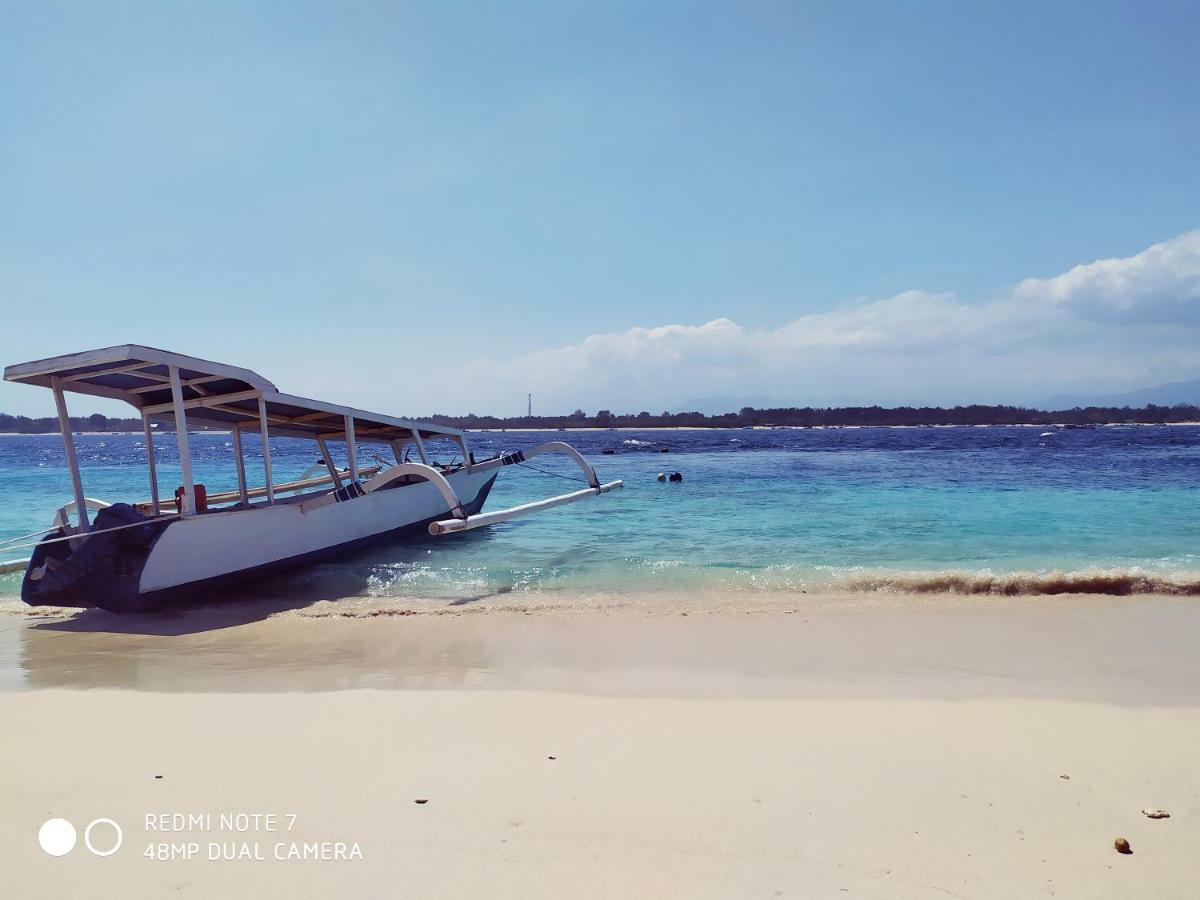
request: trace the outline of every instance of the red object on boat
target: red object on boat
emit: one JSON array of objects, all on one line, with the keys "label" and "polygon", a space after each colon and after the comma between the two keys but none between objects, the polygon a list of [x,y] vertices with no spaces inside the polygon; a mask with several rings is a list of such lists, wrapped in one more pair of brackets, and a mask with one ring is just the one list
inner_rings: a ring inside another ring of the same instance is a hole
[{"label": "red object on boat", "polygon": [[[199,513],[207,510],[207,499],[206,488],[204,484],[194,484],[195,502],[195,511]],[[175,496],[175,504],[178,511],[182,511],[182,501],[185,491],[185,487],[181,486],[176,489]]]}]

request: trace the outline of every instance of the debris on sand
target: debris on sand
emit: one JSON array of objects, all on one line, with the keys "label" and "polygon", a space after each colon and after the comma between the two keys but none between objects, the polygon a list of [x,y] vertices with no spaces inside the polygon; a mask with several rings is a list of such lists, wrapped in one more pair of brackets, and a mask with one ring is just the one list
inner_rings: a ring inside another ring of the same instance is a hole
[{"label": "debris on sand", "polygon": [[1170,814],[1164,810],[1148,808],[1140,811],[1147,817],[1153,819],[1162,819],[1169,818]]},{"label": "debris on sand", "polygon": [[1129,842],[1124,837],[1117,837],[1114,842],[1115,849],[1120,853],[1125,854],[1131,854],[1132,852]]}]

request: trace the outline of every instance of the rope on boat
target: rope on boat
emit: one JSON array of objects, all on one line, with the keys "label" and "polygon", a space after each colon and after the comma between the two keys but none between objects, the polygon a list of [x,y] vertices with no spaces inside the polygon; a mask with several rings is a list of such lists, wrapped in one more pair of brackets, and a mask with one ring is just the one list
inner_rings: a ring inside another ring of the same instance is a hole
[{"label": "rope on boat", "polygon": [[516,465],[529,469],[533,471],[562,478],[568,480],[579,482],[590,486],[590,482],[583,478],[563,474],[535,467],[523,462],[517,462]]},{"label": "rope on boat", "polygon": [[10,545],[14,545],[19,542],[27,540],[52,531],[57,530],[55,526],[51,526],[27,534],[3,540],[0,540],[0,548],[8,549]]},{"label": "rope on boat", "polygon": [[[179,514],[132,523],[59,537],[6,546],[5,550],[13,550],[25,547],[35,547],[44,544],[49,544],[81,539],[95,535],[113,532],[153,524],[172,521],[182,518]],[[43,531],[52,531],[58,529],[46,529]],[[44,532],[36,532],[32,534],[39,534]]]}]

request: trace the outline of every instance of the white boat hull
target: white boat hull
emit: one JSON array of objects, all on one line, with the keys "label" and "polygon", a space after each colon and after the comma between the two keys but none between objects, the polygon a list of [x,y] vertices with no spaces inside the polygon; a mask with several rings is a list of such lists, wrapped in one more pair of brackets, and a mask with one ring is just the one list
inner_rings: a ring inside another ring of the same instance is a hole
[{"label": "white boat hull", "polygon": [[[409,528],[424,530],[429,520],[444,517],[449,512],[446,502],[432,484],[424,482],[364,495],[347,502],[329,504],[305,513],[300,503],[281,504],[245,511],[215,512],[172,522],[153,547],[140,578],[139,593],[151,593],[299,558],[309,559],[313,554]],[[462,469],[446,478],[463,500],[474,500],[485,484],[495,477],[495,471],[474,474]]]}]

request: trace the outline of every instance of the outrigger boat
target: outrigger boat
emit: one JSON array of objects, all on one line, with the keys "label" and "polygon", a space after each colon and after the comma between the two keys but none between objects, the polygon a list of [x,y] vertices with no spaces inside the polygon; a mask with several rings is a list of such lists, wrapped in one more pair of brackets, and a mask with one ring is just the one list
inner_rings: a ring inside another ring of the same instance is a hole
[{"label": "outrigger boat", "polygon": [[[118,612],[150,611],[193,599],[219,600],[223,588],[285,569],[339,557],[375,544],[424,533],[439,535],[468,530],[605,493],[621,486],[620,480],[602,484],[586,459],[567,443],[552,441],[530,450],[475,459],[462,431],[284,394],[254,371],[137,345],[124,345],[10,366],[3,372],[6,380],[52,388],[74,494],[24,563],[23,600],[32,605],[102,608]],[[102,502],[85,496],[65,396],[71,392],[122,400],[140,410],[147,454],[150,500],[144,503]],[[496,512],[481,511],[500,469],[550,452],[566,454],[580,467],[587,488]],[[238,491],[211,495],[192,478],[188,425],[230,430]],[[315,440],[323,465],[294,481],[276,484],[272,478],[270,441],[273,436]],[[157,421],[174,422],[182,479],[173,502],[161,498],[155,464],[153,424]],[[265,485],[252,488],[247,482],[241,437],[248,432],[260,434]],[[390,448],[395,462],[359,468],[356,445],[371,442]],[[449,465],[432,462],[425,441],[451,440],[458,451]],[[328,442],[345,442],[348,466],[338,469]]]}]

